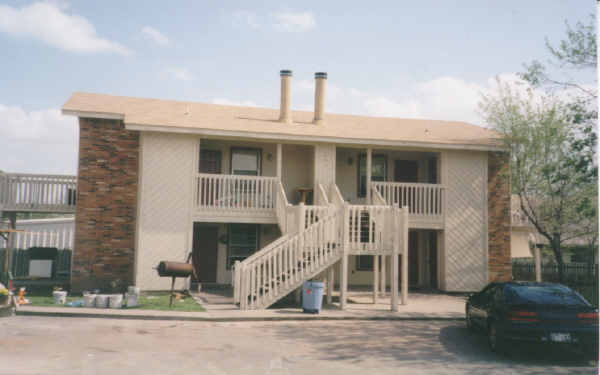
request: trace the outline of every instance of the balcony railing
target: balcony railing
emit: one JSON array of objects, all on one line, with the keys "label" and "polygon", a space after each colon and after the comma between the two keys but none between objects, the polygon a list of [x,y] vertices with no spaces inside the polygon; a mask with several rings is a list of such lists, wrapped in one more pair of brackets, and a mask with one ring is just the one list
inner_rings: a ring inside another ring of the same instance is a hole
[{"label": "balcony railing", "polygon": [[74,212],[76,200],[76,189],[77,177],[68,175],[19,174],[0,174],[0,210],[9,211],[56,212]]},{"label": "balcony railing", "polygon": [[443,223],[444,218],[445,196],[445,189],[443,185],[422,183],[405,183],[383,182],[372,182],[373,189],[378,191],[387,204],[391,205],[404,207],[407,206],[409,210],[409,221],[413,227],[419,227],[412,224],[419,223],[426,227],[425,223]]},{"label": "balcony railing", "polygon": [[275,209],[276,199],[278,192],[278,179],[274,177],[230,175],[208,174],[197,174],[195,179],[194,194],[194,205],[196,209],[205,210],[217,210],[223,212],[245,212],[254,213],[261,212],[275,215]]}]

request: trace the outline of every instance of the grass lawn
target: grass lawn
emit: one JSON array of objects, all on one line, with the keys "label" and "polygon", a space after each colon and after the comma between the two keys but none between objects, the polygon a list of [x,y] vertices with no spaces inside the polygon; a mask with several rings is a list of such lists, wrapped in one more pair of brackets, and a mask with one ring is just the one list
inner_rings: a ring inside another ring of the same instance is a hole
[{"label": "grass lawn", "polygon": [[[138,300],[138,306],[129,308],[123,307],[127,310],[153,310],[176,311],[192,311],[200,312],[205,311],[200,304],[196,303],[193,298],[189,296],[182,300],[178,300],[174,299],[172,308],[169,307],[169,292],[156,292],[152,293],[143,293]],[[26,295],[26,298],[30,300],[32,306],[53,307],[62,307],[69,308],[69,306],[63,305],[55,305],[53,302],[53,297],[45,295]],[[72,297],[68,295],[67,299],[67,303],[73,301],[83,300],[83,297],[79,296]]]}]

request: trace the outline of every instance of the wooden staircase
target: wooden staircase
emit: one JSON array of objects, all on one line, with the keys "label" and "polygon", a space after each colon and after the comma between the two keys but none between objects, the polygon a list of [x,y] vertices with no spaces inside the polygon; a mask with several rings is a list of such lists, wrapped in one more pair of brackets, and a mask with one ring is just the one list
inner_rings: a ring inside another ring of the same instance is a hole
[{"label": "wooden staircase", "polygon": [[329,198],[320,184],[317,191],[317,201],[321,206],[289,205],[279,182],[276,208],[278,220],[283,236],[241,262],[236,262],[233,268],[234,300],[242,310],[257,309],[265,309],[301,286],[303,282],[315,278],[342,259],[341,289],[342,293],[341,301],[345,301],[347,282],[347,260],[349,255],[384,255],[399,256],[400,249],[405,250],[408,237],[406,210],[386,205],[380,196],[373,200],[374,205],[350,205],[343,200],[335,184],[331,186]]}]

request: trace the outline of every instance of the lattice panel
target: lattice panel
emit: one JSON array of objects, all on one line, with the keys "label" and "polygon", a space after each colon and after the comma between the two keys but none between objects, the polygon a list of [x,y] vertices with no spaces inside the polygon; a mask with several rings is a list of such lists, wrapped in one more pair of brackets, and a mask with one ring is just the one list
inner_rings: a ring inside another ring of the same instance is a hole
[{"label": "lattice panel", "polygon": [[486,283],[487,273],[486,241],[487,231],[487,219],[485,215],[487,203],[487,158],[485,153],[473,152],[447,152],[446,157],[446,176],[444,184],[447,186],[446,195],[445,256],[445,271],[446,291],[471,291],[478,290]]},{"label": "lattice panel", "polygon": [[[191,229],[189,217],[192,193],[192,181],[198,141],[196,137],[176,135],[144,133],[142,139],[141,199],[139,199],[141,212],[137,251],[136,271],[136,285],[146,290],[165,289],[170,288],[170,278],[159,278],[154,268],[162,260],[185,261],[187,253],[191,250],[191,244],[188,244],[188,234]],[[183,279],[178,279],[176,287],[183,287]]]}]

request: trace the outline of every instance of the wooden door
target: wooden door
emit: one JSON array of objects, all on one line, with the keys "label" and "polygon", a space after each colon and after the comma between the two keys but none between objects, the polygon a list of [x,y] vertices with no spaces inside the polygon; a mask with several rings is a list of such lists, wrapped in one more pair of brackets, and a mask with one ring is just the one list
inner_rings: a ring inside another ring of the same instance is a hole
[{"label": "wooden door", "polygon": [[218,227],[214,226],[210,226],[200,223],[194,223],[193,238],[193,246],[192,259],[198,282],[216,283],[217,265],[218,235]]}]

